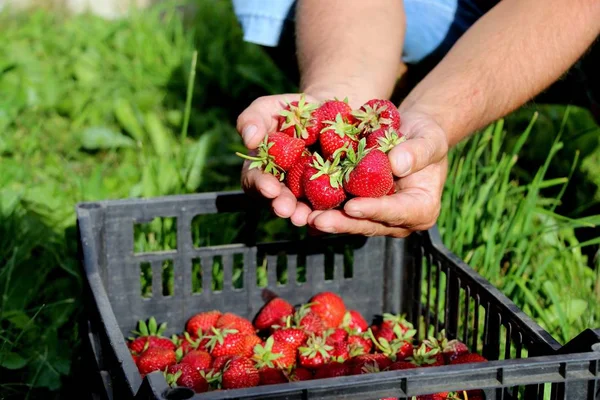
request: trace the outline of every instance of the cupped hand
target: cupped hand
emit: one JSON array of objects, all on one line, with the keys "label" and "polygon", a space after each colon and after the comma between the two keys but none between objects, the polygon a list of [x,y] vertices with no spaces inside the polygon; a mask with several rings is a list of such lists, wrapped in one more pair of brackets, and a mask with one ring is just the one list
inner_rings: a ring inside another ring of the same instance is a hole
[{"label": "cupped hand", "polygon": [[353,198],[347,202],[342,210],[312,211],[308,216],[308,224],[321,232],[358,234],[368,236],[381,236],[404,237],[415,231],[428,229],[435,224],[439,215],[443,188],[447,172],[447,163],[448,141],[445,133],[432,117],[422,113],[407,111],[402,114],[402,125],[400,130],[408,139],[392,149],[389,154],[392,170],[395,176],[397,193],[377,198]]}]

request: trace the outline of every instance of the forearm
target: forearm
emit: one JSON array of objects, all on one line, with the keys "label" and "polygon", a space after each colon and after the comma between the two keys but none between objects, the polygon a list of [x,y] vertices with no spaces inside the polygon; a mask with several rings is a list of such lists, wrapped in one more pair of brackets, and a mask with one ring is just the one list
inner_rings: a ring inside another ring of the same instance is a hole
[{"label": "forearm", "polygon": [[299,0],[296,13],[298,59],[301,76],[301,91],[324,94],[328,96],[350,97],[350,102],[359,105],[373,97],[389,98],[394,87],[404,39],[405,21],[402,2],[398,0],[378,0],[374,1],[354,0]]},{"label": "forearm", "polygon": [[600,0],[504,0],[479,20],[456,44],[430,74],[417,85],[400,106],[400,110],[415,109],[432,115],[447,133],[451,146],[472,133],[517,108],[542,91],[561,76],[585,51],[600,33]]}]

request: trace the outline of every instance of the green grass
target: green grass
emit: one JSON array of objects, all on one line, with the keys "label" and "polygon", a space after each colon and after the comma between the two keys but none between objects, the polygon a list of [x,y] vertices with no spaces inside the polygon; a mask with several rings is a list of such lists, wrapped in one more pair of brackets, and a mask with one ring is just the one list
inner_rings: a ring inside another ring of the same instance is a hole
[{"label": "green grass", "polygon": [[[244,43],[228,3],[197,0],[198,14],[186,25],[169,4],[119,21],[107,21],[88,15],[68,18],[46,11],[14,16],[0,13],[0,172],[0,398],[61,398],[61,389],[71,385],[79,354],[78,326],[74,324],[81,310],[81,278],[76,257],[75,204],[80,201],[164,195],[239,188],[240,159],[233,152],[244,151],[234,126],[238,113],[257,96],[296,90],[257,47]],[[526,129],[534,115],[528,109],[495,124],[453,150],[439,224],[446,244],[564,343],[585,327],[598,325],[600,297],[598,269],[589,268],[590,260],[583,251],[599,243],[595,236],[581,244],[574,230],[599,224],[599,217],[581,212],[568,213],[565,204],[573,204],[572,189],[563,185],[597,171],[597,143],[571,140],[582,128],[583,115],[577,108],[564,115],[564,108],[543,110],[530,131]],[[195,246],[224,244],[235,240],[242,222],[239,215],[200,216],[191,227]],[[136,228],[136,251],[168,250],[175,246],[171,220],[163,219]],[[564,131],[559,141],[553,139],[543,156],[535,159],[535,169],[525,169],[517,157],[528,152],[542,121],[542,134],[550,120]],[[302,237],[306,230],[292,229],[290,222],[265,214],[258,233],[260,241]],[[220,285],[222,269],[218,259],[212,264],[213,285]],[[197,262],[192,287],[200,290],[202,282]],[[264,285],[266,269],[261,265],[257,284]],[[233,280],[241,279],[241,268],[236,263]],[[163,277],[169,289],[169,265]],[[592,191],[586,202],[598,202]]]}]

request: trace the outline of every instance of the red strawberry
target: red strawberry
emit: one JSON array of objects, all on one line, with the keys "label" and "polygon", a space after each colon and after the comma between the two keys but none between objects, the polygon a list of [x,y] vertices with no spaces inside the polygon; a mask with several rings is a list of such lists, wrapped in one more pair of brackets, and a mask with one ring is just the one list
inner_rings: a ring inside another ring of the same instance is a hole
[{"label": "red strawberry", "polygon": [[372,349],[373,343],[370,339],[361,335],[350,335],[348,338],[348,342],[351,358],[358,355],[370,353],[371,349]]},{"label": "red strawberry", "polygon": [[358,145],[358,135],[359,131],[354,123],[348,121],[339,113],[334,121],[326,121],[327,126],[321,132],[319,139],[322,154],[325,159],[333,160],[339,152],[341,157],[344,157],[348,149],[356,150]]},{"label": "red strawberry", "polygon": [[320,292],[312,297],[309,302],[311,311],[318,315],[323,321],[327,328],[335,328],[339,327],[343,320],[346,309],[343,299],[338,295],[332,292]]},{"label": "red strawberry", "polygon": [[222,370],[228,361],[232,359],[235,356],[227,355],[225,356],[221,356],[214,358],[212,367],[212,371],[217,372],[222,371]]},{"label": "red strawberry", "polygon": [[163,370],[170,365],[175,364],[177,361],[175,351],[158,347],[150,348],[143,352],[140,356],[137,364],[139,371],[143,376],[151,372],[159,370]]},{"label": "red strawberry", "polygon": [[321,336],[312,336],[307,340],[306,344],[298,348],[298,356],[299,362],[302,367],[311,368],[315,369],[330,361],[331,356],[329,352],[333,350],[332,346],[326,344],[325,338]]},{"label": "red strawberry", "polygon": [[307,335],[303,329],[297,328],[283,328],[281,329],[277,329],[272,335],[273,339],[277,342],[287,343],[289,345],[293,348],[296,349],[306,341]]},{"label": "red strawberry", "polygon": [[435,349],[427,350],[426,345],[422,344],[413,352],[411,356],[406,358],[406,361],[410,362],[420,367],[432,367],[445,365],[445,360],[439,349]]},{"label": "red strawberry", "polygon": [[361,131],[368,133],[383,127],[390,127],[397,130],[400,128],[401,122],[401,118],[398,109],[391,101],[383,99],[372,99],[367,102],[358,110],[352,113],[353,115],[359,122],[358,126]]},{"label": "red strawberry", "polygon": [[290,136],[302,139],[308,147],[317,141],[319,133],[317,122],[313,116],[314,111],[320,106],[315,103],[307,102],[303,94],[299,101],[294,101],[288,104],[280,113],[278,126],[280,131]]},{"label": "red strawberry", "polygon": [[302,367],[297,367],[289,374],[288,378],[290,382],[301,381],[305,381],[313,379],[313,373],[309,369]]},{"label": "red strawberry", "polygon": [[208,352],[201,350],[192,350],[183,357],[180,362],[182,364],[187,364],[199,371],[208,371],[211,369],[213,361],[212,356]]},{"label": "red strawberry", "polygon": [[450,363],[450,361],[460,355],[465,354],[470,352],[467,346],[463,343],[455,339],[453,340],[448,340],[445,335],[445,331],[443,329],[436,337],[431,336],[424,340],[423,342],[428,350],[436,348],[441,351],[445,359],[446,363]]},{"label": "red strawberry", "polygon": [[[412,340],[417,331],[413,329],[403,332],[399,326],[395,326],[393,332],[393,337],[389,340],[381,335],[378,339],[370,333],[372,341],[379,350],[393,361],[399,360],[403,360],[413,355],[414,350]],[[377,333],[380,335],[384,328]]]},{"label": "red strawberry", "polygon": [[388,341],[389,341],[393,340],[394,336],[394,332],[391,328],[384,326],[383,326],[374,333],[374,338],[378,340],[384,339]]},{"label": "red strawberry", "polygon": [[350,367],[348,365],[341,362],[335,362],[335,361],[324,365],[317,369],[314,376],[314,379],[319,379],[336,377],[349,375],[350,371]]},{"label": "red strawberry", "polygon": [[341,328],[330,328],[326,333],[327,344],[333,345],[334,344],[340,342],[344,343],[347,341],[348,335],[347,331]]},{"label": "red strawberry", "polygon": [[333,349],[330,353],[332,360],[340,362],[344,362],[350,358],[350,353],[348,344],[344,341],[339,341],[332,344]]},{"label": "red strawberry", "polygon": [[193,337],[201,336],[201,334],[210,331],[211,328],[216,326],[217,321],[221,315],[221,311],[213,310],[212,311],[204,312],[199,313],[193,316],[187,321],[186,326],[186,331]]},{"label": "red strawberry", "polygon": [[438,393],[426,395],[422,395],[416,396],[416,400],[442,400],[453,399],[453,397],[448,397],[449,393],[447,392],[440,392]]},{"label": "red strawberry", "polygon": [[342,327],[344,327],[348,332],[352,334],[361,333],[367,331],[368,325],[366,321],[362,315],[358,311],[354,310],[350,310],[345,313],[342,323]]},{"label": "red strawberry", "polygon": [[285,172],[297,163],[305,149],[305,145],[304,140],[289,136],[281,132],[275,132],[266,136],[259,146],[257,152],[259,153],[255,156],[246,155],[236,152],[237,156],[254,161],[250,164],[249,169],[260,168],[263,172],[271,174],[283,181],[285,177]]},{"label": "red strawberry", "polygon": [[287,301],[279,297],[275,297],[267,303],[265,305],[258,313],[254,321],[254,326],[260,330],[265,330],[270,328],[274,325],[285,325],[285,317],[291,316],[294,312],[294,307]]},{"label": "red strawberry", "polygon": [[395,325],[399,325],[404,332],[410,329],[414,329],[413,324],[408,321],[403,314],[401,315],[394,314],[388,313],[384,313],[383,318],[382,327],[386,327],[393,330]]},{"label": "red strawberry", "polygon": [[259,344],[262,344],[262,339],[258,336],[254,334],[250,335],[246,335],[243,340],[243,349],[240,355],[250,358],[253,355],[255,346]]},{"label": "red strawberry", "polygon": [[197,393],[207,392],[209,388],[209,385],[206,379],[196,370],[187,364],[175,364],[168,367],[166,371],[166,378],[169,385],[173,387],[180,386],[189,388],[193,390]]},{"label": "red strawberry", "polygon": [[463,354],[458,356],[451,361],[450,364],[457,364],[476,363],[489,361],[486,358],[477,353],[466,353],[468,354]]},{"label": "red strawberry", "polygon": [[318,153],[315,153],[311,162],[305,169],[302,178],[302,186],[305,196],[311,204],[314,210],[325,210],[334,208],[338,206],[347,198],[342,183],[342,169],[339,163],[339,158],[325,161]]},{"label": "red strawberry", "polygon": [[239,333],[236,330],[212,328],[212,334],[207,335],[208,341],[206,346],[212,356],[216,358],[216,357],[228,355],[239,355],[243,354],[245,350],[244,346],[244,342],[246,335]]},{"label": "red strawberry", "polygon": [[138,326],[137,330],[132,332],[138,337],[134,338],[130,338],[128,345],[131,353],[139,355],[147,349],[157,347],[173,350],[176,350],[176,344],[170,339],[163,336],[163,332],[166,330],[167,324],[165,323],[158,325],[154,317],[150,317],[147,324],[144,320],[138,321]]},{"label": "red strawberry", "polygon": [[397,361],[393,363],[386,369],[389,370],[396,370],[413,369],[418,367],[414,364],[410,362],[404,361]]},{"label": "red strawberry", "polygon": [[255,346],[252,358],[256,365],[259,369],[264,367],[285,369],[290,368],[295,364],[296,358],[296,350],[285,342],[276,342],[271,335],[266,341],[264,345],[257,345]]},{"label": "red strawberry", "polygon": [[392,148],[406,140],[403,134],[398,132],[392,128],[381,128],[374,131],[366,136],[366,148],[376,148],[383,152],[387,154]]},{"label": "red strawberry", "polygon": [[221,315],[216,324],[216,328],[223,329],[235,329],[240,333],[246,335],[251,335],[255,334],[255,329],[251,322],[245,318],[235,314],[231,313],[226,313]]},{"label": "red strawberry", "polygon": [[357,151],[349,150],[345,159],[342,164],[344,177],[343,184],[346,191],[354,196],[363,197],[381,197],[386,195],[394,185],[394,178],[390,162],[388,156],[383,152],[375,148],[365,149],[366,141],[364,138],[360,140]]},{"label": "red strawberry", "polygon": [[267,385],[274,384],[287,383],[288,380],[282,370],[275,368],[263,367],[265,368],[259,368],[258,372],[260,377],[259,385]]},{"label": "red strawberry", "polygon": [[260,383],[260,376],[258,371],[251,360],[247,358],[239,356],[234,356],[224,367],[221,377],[221,387],[224,389],[229,389],[255,387]]},{"label": "red strawberry", "polygon": [[367,373],[372,373],[382,371],[391,365],[392,362],[386,355],[379,353],[375,354],[367,354],[358,356],[350,359],[348,362],[351,368],[350,374],[355,375]]},{"label": "red strawberry", "polygon": [[306,168],[313,160],[313,156],[311,152],[306,149],[302,154],[299,161],[287,172],[285,183],[286,185],[294,195],[298,199],[303,198],[304,196],[303,180],[302,179],[304,172]]},{"label": "red strawberry", "polygon": [[296,326],[304,330],[307,335],[313,334],[318,336],[322,335],[325,329],[325,325],[321,318],[317,314],[313,312],[308,308],[302,308],[294,315],[297,321]]}]

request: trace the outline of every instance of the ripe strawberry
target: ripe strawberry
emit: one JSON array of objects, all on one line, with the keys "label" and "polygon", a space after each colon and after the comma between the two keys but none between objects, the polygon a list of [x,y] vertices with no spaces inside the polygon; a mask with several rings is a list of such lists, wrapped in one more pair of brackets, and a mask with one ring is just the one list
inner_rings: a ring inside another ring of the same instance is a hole
[{"label": "ripe strawberry", "polygon": [[180,362],[182,364],[187,364],[199,371],[208,371],[212,368],[213,359],[211,355],[207,352],[202,350],[192,350],[183,357]]},{"label": "ripe strawberry", "polygon": [[314,210],[325,210],[334,208],[338,206],[347,198],[342,183],[342,169],[339,162],[339,158],[336,158],[332,161],[328,160],[324,161],[320,154],[315,153],[311,162],[305,169],[302,178],[302,186],[305,196],[311,204]]},{"label": "ripe strawberry", "polygon": [[311,311],[318,315],[323,321],[326,328],[335,328],[339,327],[343,320],[346,309],[343,299],[335,293],[326,291],[318,293],[311,298],[309,302]]},{"label": "ripe strawberry", "polygon": [[250,358],[253,355],[255,346],[259,344],[262,344],[262,339],[258,336],[254,334],[250,335],[246,335],[243,340],[243,346],[242,344],[243,349],[240,355]]},{"label": "ripe strawberry", "polygon": [[353,112],[352,114],[359,122],[358,128],[367,134],[383,127],[391,127],[397,130],[400,128],[401,122],[400,114],[396,106],[391,101],[383,99],[371,99],[364,104],[359,110]]},{"label": "ripe strawberry", "polygon": [[442,400],[453,399],[453,397],[448,397],[449,393],[447,392],[441,392],[433,394],[423,395],[416,396],[416,400]]},{"label": "ripe strawberry", "polygon": [[143,352],[140,356],[137,364],[139,371],[143,376],[151,372],[159,370],[163,370],[170,365],[175,364],[177,361],[175,351],[158,347],[150,348]]},{"label": "ripe strawberry", "polygon": [[322,154],[325,159],[333,160],[339,152],[341,157],[344,157],[348,149],[356,150],[358,145],[358,138],[359,130],[353,122],[349,122],[340,114],[338,114],[334,121],[325,121],[326,126],[321,132],[319,139]]},{"label": "ripe strawberry", "polygon": [[399,325],[403,332],[414,328],[413,324],[408,321],[403,314],[401,315],[394,314],[388,313],[383,313],[383,321],[381,325],[383,327],[387,327],[393,330],[395,325]]},{"label": "ripe strawberry", "polygon": [[350,353],[348,343],[344,341],[339,341],[332,344],[331,345],[333,348],[330,353],[332,360],[339,362],[344,362],[350,358]]},{"label": "ripe strawberry", "polygon": [[374,354],[368,354],[362,355],[352,358],[347,362],[350,367],[350,374],[353,375],[378,372],[382,371],[389,367],[393,363],[386,355],[379,353]]},{"label": "ripe strawberry", "polygon": [[351,334],[361,333],[367,331],[368,325],[366,321],[362,315],[358,311],[354,310],[350,310],[345,313],[342,323],[342,327],[344,328]]},{"label": "ripe strawberry", "polygon": [[455,339],[453,340],[449,340],[446,338],[445,331],[443,330],[439,332],[437,337],[430,336],[422,342],[428,350],[436,348],[440,350],[445,358],[445,362],[448,363],[455,358],[460,355],[465,354],[470,352],[467,346],[463,343]]},{"label": "ripe strawberry", "polygon": [[157,347],[172,350],[176,350],[176,344],[170,339],[163,336],[164,331],[166,330],[167,324],[165,323],[158,325],[154,317],[150,317],[147,324],[144,320],[138,321],[138,329],[132,332],[136,337],[129,338],[128,346],[132,354],[139,355],[147,349]]},{"label": "ripe strawberry", "polygon": [[254,321],[254,326],[259,330],[265,330],[270,328],[274,325],[281,325],[285,324],[285,318],[292,315],[294,312],[294,307],[287,301],[279,297],[275,297],[267,303],[263,307],[258,313]]},{"label": "ripe strawberry", "polygon": [[393,363],[386,369],[389,370],[396,370],[413,369],[418,367],[414,364],[410,362],[404,361],[397,361]]},{"label": "ripe strawberry", "polygon": [[457,364],[476,363],[489,361],[486,358],[477,353],[466,353],[468,354],[463,354],[458,356],[451,361],[450,364]]},{"label": "ripe strawberry", "polygon": [[312,162],[313,156],[311,152],[306,149],[302,154],[299,160],[287,173],[285,181],[286,186],[287,186],[297,199],[304,198],[304,191],[302,178],[305,170],[308,165]]},{"label": "ripe strawberry", "polygon": [[291,382],[301,381],[305,381],[313,379],[313,373],[309,369],[302,367],[295,367],[292,371],[288,376],[288,380]]},{"label": "ripe strawberry", "polygon": [[255,387],[260,383],[260,376],[258,371],[251,360],[247,358],[239,356],[235,356],[228,361],[223,370],[221,377],[221,387],[224,389],[229,389]]},{"label": "ripe strawberry", "polygon": [[406,358],[406,361],[410,362],[420,367],[432,367],[445,365],[445,360],[439,349],[435,349],[427,350],[426,345],[422,344],[416,349],[415,349],[412,355]]},{"label": "ripe strawberry", "polygon": [[225,355],[227,356],[219,356],[214,358],[212,366],[212,371],[215,372],[221,372],[229,360],[230,360],[235,356],[229,355]]},{"label": "ripe strawberry", "polygon": [[[413,338],[416,333],[416,330],[410,330],[403,332],[399,326],[395,326],[393,332],[393,336],[391,340],[389,340],[383,337],[377,338],[369,331],[373,342],[379,350],[393,361],[404,360],[413,355]],[[383,329],[378,332],[380,334],[383,330]]]},{"label": "ripe strawberry", "polygon": [[406,139],[402,133],[400,133],[392,128],[381,128],[374,131],[366,136],[366,148],[376,148],[383,152],[387,154],[392,148],[401,143],[405,141]]},{"label": "ripe strawberry", "polygon": [[311,310],[309,306],[304,305],[296,312],[294,316],[295,322],[295,326],[300,328],[308,335],[312,334],[318,336],[322,335],[325,330],[325,325],[321,318],[315,313]]},{"label": "ripe strawberry", "polygon": [[212,357],[216,358],[217,357],[227,355],[242,355],[245,349],[244,346],[245,335],[240,333],[233,329],[227,329],[211,328],[212,332],[211,334],[206,335],[208,342],[206,346]]},{"label": "ripe strawberry", "polygon": [[348,332],[345,330],[341,328],[329,328],[325,334],[327,343],[328,344],[332,345],[336,343],[345,343],[347,340],[348,336]]},{"label": "ripe strawberry", "polygon": [[266,367],[272,368],[275,367],[282,369],[290,368],[295,364],[296,358],[296,350],[285,342],[276,342],[271,335],[266,341],[264,345],[259,344],[255,346],[252,358],[258,369]]},{"label": "ripe strawberry", "polygon": [[394,338],[394,331],[390,328],[386,326],[383,326],[374,333],[374,338],[378,340],[385,339],[383,340],[392,341]]},{"label": "ripe strawberry", "polygon": [[209,385],[206,379],[196,370],[187,364],[174,364],[167,368],[165,376],[168,384],[173,387],[180,386],[192,389],[196,393],[200,393],[207,392],[209,388]]},{"label": "ripe strawberry", "polygon": [[221,315],[216,324],[216,328],[223,329],[235,329],[240,333],[246,335],[251,335],[255,334],[255,329],[251,322],[247,319],[233,313],[226,313]]},{"label": "ripe strawberry", "polygon": [[304,343],[307,338],[307,335],[303,329],[289,327],[291,328],[284,328],[275,330],[272,336],[275,341],[285,343],[296,349]]},{"label": "ripe strawberry", "polygon": [[348,338],[348,342],[350,354],[351,358],[352,357],[363,354],[369,354],[373,346],[373,342],[367,337],[362,334],[360,335],[350,335]]},{"label": "ripe strawberry", "polygon": [[366,149],[366,141],[364,138],[360,140],[357,151],[349,149],[346,157],[342,164],[344,177],[343,184],[346,191],[354,196],[363,197],[381,197],[389,193],[390,189],[394,186],[394,178],[390,162],[388,156],[384,153],[376,148]]},{"label": "ripe strawberry", "polygon": [[313,116],[314,112],[320,106],[316,103],[306,102],[305,95],[301,95],[300,100],[289,103],[280,113],[278,126],[280,131],[290,136],[302,139],[308,147],[317,141],[319,133],[317,122]]},{"label": "ripe strawberry", "polygon": [[334,377],[345,376],[350,373],[350,368],[346,363],[333,361],[329,363],[322,366],[315,371],[314,379],[332,378]]},{"label": "ripe strawberry", "polygon": [[213,311],[203,312],[196,314],[189,319],[186,324],[186,330],[192,337],[196,337],[200,336],[204,333],[210,331],[211,328],[216,326],[217,321],[221,315],[221,312],[216,310],[211,310]]},{"label": "ripe strawberry", "polygon": [[315,369],[327,363],[332,358],[329,352],[333,350],[332,346],[326,344],[325,338],[321,336],[312,336],[307,340],[306,344],[298,348],[298,356],[299,362],[302,367],[311,368]]},{"label": "ripe strawberry", "polygon": [[287,383],[288,380],[282,370],[275,368],[264,367],[258,369],[259,375],[260,376],[259,385],[267,385],[274,384]]}]

